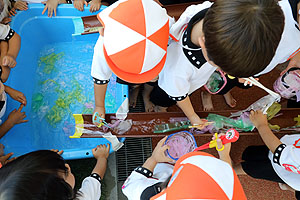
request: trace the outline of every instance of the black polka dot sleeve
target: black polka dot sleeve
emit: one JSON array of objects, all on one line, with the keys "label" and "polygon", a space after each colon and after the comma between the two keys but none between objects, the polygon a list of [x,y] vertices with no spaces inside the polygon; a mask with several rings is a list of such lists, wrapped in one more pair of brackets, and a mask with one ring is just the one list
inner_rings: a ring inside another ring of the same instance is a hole
[{"label": "black polka dot sleeve", "polygon": [[151,178],[153,174],[151,171],[143,167],[138,167],[134,169],[134,171],[143,175],[148,178]]},{"label": "black polka dot sleeve", "polygon": [[175,101],[181,101],[185,99],[188,95],[187,93],[186,95],[177,97],[169,96],[169,98]]},{"label": "black polka dot sleeve", "polygon": [[108,80],[100,80],[96,78],[93,77],[93,82],[98,85],[103,85],[108,83],[110,81]]},{"label": "black polka dot sleeve", "polygon": [[101,179],[100,175],[96,173],[93,173],[89,176],[93,178],[94,178],[100,182],[101,185]]},{"label": "black polka dot sleeve", "polygon": [[280,165],[280,164],[279,160],[280,162],[280,157],[282,152],[286,146],[286,144],[280,144],[276,149],[273,156],[273,162],[279,165]]},{"label": "black polka dot sleeve", "polygon": [[10,29],[9,33],[7,35],[4,40],[5,41],[7,41],[11,39],[15,33],[16,32],[12,29]]}]

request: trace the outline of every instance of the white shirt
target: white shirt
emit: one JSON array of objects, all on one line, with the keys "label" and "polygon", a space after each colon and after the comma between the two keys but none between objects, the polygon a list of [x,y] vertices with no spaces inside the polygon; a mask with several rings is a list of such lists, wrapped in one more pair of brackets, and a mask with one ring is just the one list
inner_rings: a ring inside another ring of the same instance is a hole
[{"label": "white shirt", "polygon": [[277,48],[275,55],[268,66],[261,72],[256,75],[260,75],[265,74],[267,73],[274,69],[278,64],[286,62],[289,57],[290,56],[296,51],[300,48],[300,31],[295,27],[298,26],[296,21],[294,20],[292,10],[288,0],[280,0],[279,4],[284,14],[285,20],[284,29],[282,34],[281,39]]},{"label": "white shirt", "polygon": [[5,40],[10,33],[11,28],[10,27],[9,25],[0,24],[0,40]]},{"label": "white shirt", "polygon": [[101,183],[96,179],[92,177],[87,177],[83,180],[81,188],[79,189],[80,195],[77,196],[77,199],[80,200],[99,200],[101,196]]},{"label": "white shirt", "polygon": [[[296,134],[292,135],[286,135],[279,140],[287,146],[283,148],[279,147],[278,151],[274,152],[276,156],[271,153],[273,152],[269,152],[269,158],[275,171],[282,180],[287,184],[294,189],[298,191],[300,191],[300,134]],[[275,163],[273,157],[278,160],[279,164]]]},{"label": "white shirt", "polygon": [[2,95],[2,99],[0,99],[2,101],[4,101],[4,104],[1,110],[0,111],[0,124],[1,126],[2,122],[1,118],[4,116],[6,109],[7,96],[5,92],[3,92]]},{"label": "white shirt", "polygon": [[155,184],[159,182],[163,182],[167,180],[172,174],[174,166],[169,164],[163,163],[158,163],[155,168],[153,172],[153,176],[150,178],[148,178],[144,175],[135,171],[132,172],[131,175],[127,178],[122,187],[122,191],[126,197],[130,200],[140,200],[140,197],[143,192],[146,188]]},{"label": "white shirt", "polygon": [[209,2],[205,2],[197,5],[192,5],[187,8],[180,17],[178,21],[171,27],[170,31],[170,35],[174,40],[170,42],[167,51],[167,56],[165,65],[163,69],[159,75],[158,85],[171,97],[183,97],[187,94],[190,94],[204,85],[205,85],[212,73],[215,71],[216,67],[214,67],[207,62],[200,67],[200,69],[197,68],[188,60],[183,51],[181,42],[185,28],[192,17],[200,11],[210,7],[213,4]]}]

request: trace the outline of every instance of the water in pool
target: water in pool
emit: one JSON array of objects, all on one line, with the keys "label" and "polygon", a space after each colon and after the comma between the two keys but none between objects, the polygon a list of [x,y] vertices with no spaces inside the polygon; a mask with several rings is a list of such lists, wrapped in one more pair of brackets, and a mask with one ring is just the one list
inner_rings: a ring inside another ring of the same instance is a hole
[{"label": "water in pool", "polygon": [[[47,45],[41,49],[36,73],[37,77],[33,94],[31,111],[32,115],[33,130],[35,131],[34,135],[45,134],[53,141],[61,140],[56,143],[56,148],[64,148],[66,143],[70,140],[69,136],[74,134],[74,120],[72,114],[75,113],[92,114],[94,107],[94,96],[92,79],[90,74],[94,45],[95,41],[78,41],[74,42],[64,42]],[[106,108],[107,112],[114,112],[116,104],[115,99],[116,92],[114,89],[116,84],[113,77],[109,84],[106,99]],[[49,146],[47,140],[41,141],[39,137],[34,137],[33,143],[43,146]],[[80,146],[80,140],[76,140],[71,143],[77,142]]]}]

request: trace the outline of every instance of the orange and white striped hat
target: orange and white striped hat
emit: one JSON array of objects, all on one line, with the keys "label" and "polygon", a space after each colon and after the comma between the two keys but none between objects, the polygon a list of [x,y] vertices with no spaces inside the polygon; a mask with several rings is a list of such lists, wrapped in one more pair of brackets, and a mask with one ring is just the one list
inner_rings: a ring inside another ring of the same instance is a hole
[{"label": "orange and white striped hat", "polygon": [[112,71],[120,78],[128,82],[135,83],[142,83],[147,82],[155,78],[159,74],[163,67],[165,62],[167,53],[166,53],[169,35],[169,18],[165,9],[152,0],[120,0],[105,9],[97,15],[99,20],[104,27],[104,54],[107,62]]},{"label": "orange and white striped hat", "polygon": [[243,190],[243,189],[237,176],[229,164],[216,158],[209,154],[202,152],[192,152],[183,156],[176,162],[170,182],[165,190],[150,199],[153,200],[191,199],[206,200],[210,199],[225,200],[247,200]]}]

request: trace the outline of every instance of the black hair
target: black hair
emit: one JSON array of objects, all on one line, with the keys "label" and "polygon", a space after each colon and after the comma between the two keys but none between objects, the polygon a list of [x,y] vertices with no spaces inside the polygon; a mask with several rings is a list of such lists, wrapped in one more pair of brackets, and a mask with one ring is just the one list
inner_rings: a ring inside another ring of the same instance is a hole
[{"label": "black hair", "polygon": [[0,170],[0,199],[3,200],[69,200],[75,198],[74,192],[72,188],[61,176],[61,174],[67,175],[68,169],[66,168],[64,159],[55,152],[47,150],[38,150],[19,157],[15,160],[3,166]]},{"label": "black hair", "polygon": [[263,71],[269,64],[273,58],[280,41],[284,26],[284,16],[277,0],[217,0],[208,11],[205,16],[203,24],[203,30],[205,38],[205,45],[209,59],[213,61],[217,65],[224,71],[230,75],[237,77],[249,77]]}]

